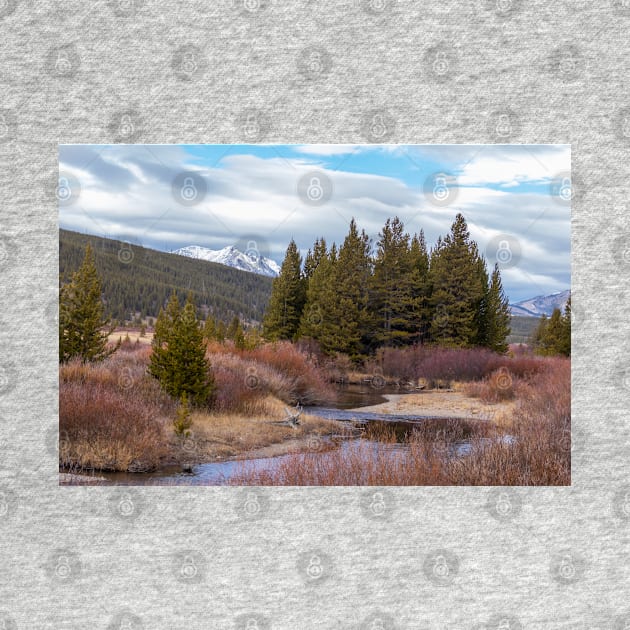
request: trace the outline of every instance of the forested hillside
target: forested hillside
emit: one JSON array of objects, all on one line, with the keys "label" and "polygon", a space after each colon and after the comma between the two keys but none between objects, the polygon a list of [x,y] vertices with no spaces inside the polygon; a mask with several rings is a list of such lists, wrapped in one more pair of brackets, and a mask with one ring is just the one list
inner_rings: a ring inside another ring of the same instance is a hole
[{"label": "forested hillside", "polygon": [[120,322],[133,320],[138,312],[141,317],[156,317],[161,307],[165,305],[174,290],[183,302],[187,293],[191,291],[196,305],[205,316],[206,306],[215,317],[228,323],[235,314],[245,321],[261,321],[268,303],[273,279],[210,262],[192,259],[173,254],[165,253],[118,241],[60,229],[59,253],[60,282],[66,282],[79,267],[84,257],[86,244],[90,242],[94,252],[96,268],[101,279],[106,313]]}]

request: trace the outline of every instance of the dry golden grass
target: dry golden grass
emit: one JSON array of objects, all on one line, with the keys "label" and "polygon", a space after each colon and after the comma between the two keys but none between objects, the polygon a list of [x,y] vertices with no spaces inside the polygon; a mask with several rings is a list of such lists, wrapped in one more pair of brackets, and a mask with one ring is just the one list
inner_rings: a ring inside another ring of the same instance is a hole
[{"label": "dry golden grass", "polygon": [[194,448],[198,456],[213,458],[241,456],[253,451],[274,445],[283,445],[274,451],[300,450],[310,438],[329,434],[338,431],[338,424],[309,414],[300,416],[300,425],[295,429],[287,425],[279,424],[286,419],[285,405],[278,399],[269,396],[258,404],[258,411],[251,413],[218,413],[196,412],[192,414],[193,423],[191,433]]}]

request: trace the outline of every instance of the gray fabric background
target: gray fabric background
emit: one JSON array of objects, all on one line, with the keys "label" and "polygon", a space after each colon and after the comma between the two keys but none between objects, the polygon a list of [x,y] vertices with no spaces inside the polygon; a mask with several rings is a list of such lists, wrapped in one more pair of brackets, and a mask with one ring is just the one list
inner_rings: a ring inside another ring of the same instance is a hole
[{"label": "gray fabric background", "polygon": [[[2,184],[0,273],[3,302],[0,312],[0,424],[2,435],[0,474],[0,628],[383,628],[628,628],[630,569],[627,411],[630,397],[627,330],[628,272],[627,181],[630,137],[628,30],[630,26],[630,2],[616,1],[394,2],[390,0],[327,2],[233,1],[177,3],[173,1],[29,2],[0,2],[0,180]],[[255,489],[260,510],[249,517],[242,488],[155,488],[125,489],[57,486],[57,212],[55,195],[58,143],[106,143],[116,141],[120,117],[127,112],[133,118],[133,142],[367,142],[375,114],[387,122],[385,140],[404,143],[496,143],[496,120],[507,111],[513,128],[501,141],[572,144],[573,155],[574,356],[573,361],[573,486],[569,488],[515,488],[502,497],[490,488],[387,489],[385,518],[375,518],[368,508],[373,489]],[[195,71],[187,78],[177,71],[183,46],[196,52]],[[323,577],[312,581],[305,570],[314,554],[320,557]],[[438,554],[447,558],[448,574],[441,582],[433,569]],[[435,75],[432,62],[441,51],[448,65],[447,75]],[[195,579],[182,580],[182,563],[195,564]],[[121,500],[133,501],[131,518],[118,508]],[[314,67],[301,63],[312,58],[312,46],[320,56]],[[242,124],[254,113],[254,132]]]}]

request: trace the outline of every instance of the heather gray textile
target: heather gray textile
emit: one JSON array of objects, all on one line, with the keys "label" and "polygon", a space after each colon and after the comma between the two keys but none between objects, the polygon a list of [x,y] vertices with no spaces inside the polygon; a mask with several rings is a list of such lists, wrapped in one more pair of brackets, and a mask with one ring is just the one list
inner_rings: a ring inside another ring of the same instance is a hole
[{"label": "heather gray textile", "polygon": [[[0,401],[3,458],[0,481],[0,521],[2,558],[0,619],[6,628],[474,628],[627,628],[630,621],[627,599],[630,571],[627,409],[630,397],[626,311],[628,296],[627,203],[630,124],[627,33],[630,26],[630,4],[624,0],[595,3],[504,0],[458,3],[379,0],[334,2],[281,2],[277,0],[56,2],[0,2],[1,51],[0,152],[1,207],[0,276],[2,283]],[[573,153],[574,341],[573,374],[573,487],[512,489],[503,496],[489,488],[384,489],[384,510],[372,510],[373,488],[255,489],[201,488],[66,488],[57,486],[57,210],[55,194],[58,143],[244,142],[571,143]]]}]

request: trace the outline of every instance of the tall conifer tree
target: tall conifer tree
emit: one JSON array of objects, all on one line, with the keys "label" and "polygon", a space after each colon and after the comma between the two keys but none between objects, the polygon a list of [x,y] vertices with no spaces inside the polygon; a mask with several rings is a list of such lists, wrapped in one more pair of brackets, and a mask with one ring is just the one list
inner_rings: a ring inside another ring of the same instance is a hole
[{"label": "tall conifer tree", "polygon": [[508,349],[507,338],[510,333],[510,316],[509,301],[503,290],[498,264],[495,264],[487,294],[485,320],[485,345],[489,348],[500,353],[505,353]]},{"label": "tall conifer tree", "polygon": [[375,340],[378,345],[401,345],[407,343],[417,335],[418,325],[418,304],[415,292],[414,263],[417,263],[418,252],[411,252],[410,236],[404,232],[404,226],[398,217],[387,220],[379,236],[374,263],[371,294],[375,321]]},{"label": "tall conifer tree", "polygon": [[295,241],[291,240],[286,252],[279,276],[274,279],[270,301],[263,324],[263,334],[268,340],[273,341],[284,339],[289,340],[296,338],[306,297],[306,289],[301,271],[302,260]]},{"label": "tall conifer tree", "polygon": [[457,347],[469,347],[475,345],[479,330],[478,309],[484,293],[484,289],[479,272],[478,255],[472,242],[464,216],[458,213],[449,233],[432,253],[430,264],[430,280],[432,288],[431,303],[433,311],[430,333],[432,340],[445,345]]},{"label": "tall conifer tree", "polygon": [[77,272],[74,273],[70,282],[61,286],[60,291],[59,320],[59,358],[62,363],[74,358],[79,358],[85,362],[95,362],[103,360],[114,352],[118,346],[107,348],[108,335],[111,329],[107,331],[103,329],[109,326],[109,320],[104,318],[101,294],[101,282],[96,269],[92,248],[88,242],[83,261]]}]

